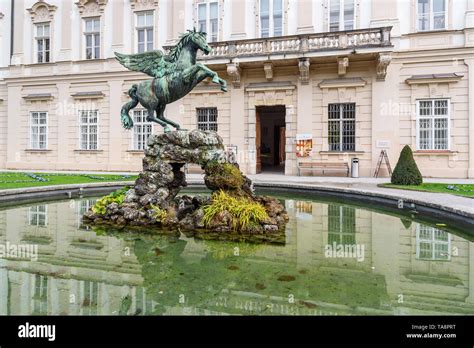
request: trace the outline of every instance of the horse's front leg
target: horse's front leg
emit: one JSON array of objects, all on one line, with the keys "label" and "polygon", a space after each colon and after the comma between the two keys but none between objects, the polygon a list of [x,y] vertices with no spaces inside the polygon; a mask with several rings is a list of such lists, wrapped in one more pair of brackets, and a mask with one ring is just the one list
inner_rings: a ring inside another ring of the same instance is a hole
[{"label": "horse's front leg", "polygon": [[212,82],[213,82],[220,85],[222,91],[227,92],[227,84],[225,80],[219,77],[217,73],[204,65],[200,64],[196,64],[199,65],[202,70],[206,72],[209,77],[212,77]]}]

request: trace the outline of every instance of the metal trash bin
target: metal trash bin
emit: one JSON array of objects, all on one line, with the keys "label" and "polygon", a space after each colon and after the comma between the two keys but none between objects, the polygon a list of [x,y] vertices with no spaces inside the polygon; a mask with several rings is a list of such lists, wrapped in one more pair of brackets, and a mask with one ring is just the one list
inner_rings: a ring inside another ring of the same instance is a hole
[{"label": "metal trash bin", "polygon": [[351,163],[351,177],[356,178],[360,177],[359,176],[359,159],[357,158],[352,158]]}]

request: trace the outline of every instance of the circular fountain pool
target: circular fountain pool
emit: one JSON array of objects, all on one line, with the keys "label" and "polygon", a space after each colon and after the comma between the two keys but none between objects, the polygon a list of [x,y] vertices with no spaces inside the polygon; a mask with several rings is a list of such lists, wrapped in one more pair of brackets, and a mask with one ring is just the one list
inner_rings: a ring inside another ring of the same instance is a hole
[{"label": "circular fountain pool", "polygon": [[305,200],[301,198],[281,197],[290,216],[283,240],[274,244],[267,244],[232,241],[203,240],[189,234],[161,235],[154,233],[95,231],[83,224],[81,216],[96,200],[89,198],[23,205],[0,210],[0,315],[42,314],[79,315],[209,315],[232,314],[257,315],[379,315],[428,314],[474,314],[474,246],[468,233],[441,221],[422,222],[406,216],[333,201]]}]

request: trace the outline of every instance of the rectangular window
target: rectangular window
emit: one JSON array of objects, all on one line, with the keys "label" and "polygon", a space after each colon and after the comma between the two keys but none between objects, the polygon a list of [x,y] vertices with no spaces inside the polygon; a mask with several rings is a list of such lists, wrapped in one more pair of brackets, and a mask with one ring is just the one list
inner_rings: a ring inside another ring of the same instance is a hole
[{"label": "rectangular window", "polygon": [[145,150],[148,138],[152,133],[152,127],[153,123],[146,120],[147,114],[147,110],[133,110],[133,124],[134,122],[133,131],[133,150]]},{"label": "rectangular window", "polygon": [[219,23],[218,16],[218,12],[219,6],[217,1],[206,1],[198,4],[197,13],[198,21],[198,25],[199,31],[207,33],[207,41],[214,42],[218,41]]},{"label": "rectangular window", "polygon": [[101,42],[100,33],[100,18],[89,18],[85,20],[85,31],[84,33],[85,37],[86,59],[100,59],[100,40]]},{"label": "rectangular window", "polygon": [[47,206],[45,205],[36,205],[38,206],[33,206],[29,208],[28,213],[28,224],[32,226],[40,226],[42,227],[47,226]]},{"label": "rectangular window", "polygon": [[154,16],[152,11],[137,13],[137,25],[136,29],[137,31],[137,45],[138,45],[137,49],[138,53],[144,53],[142,52],[152,51],[154,46],[153,41],[154,43],[154,19],[153,21]]},{"label": "rectangular window", "polygon": [[418,24],[418,31],[442,30],[446,28],[446,0],[418,0],[417,4]]},{"label": "rectangular window", "polygon": [[355,103],[348,103],[344,104],[328,104],[328,135],[329,151],[355,151]]},{"label": "rectangular window", "polygon": [[416,258],[422,260],[426,260],[447,261],[451,260],[450,250],[451,248],[451,236],[448,232],[429,226],[419,224],[417,225],[416,244]]},{"label": "rectangular window", "polygon": [[32,301],[33,299],[33,315],[48,315],[48,279],[46,276],[42,276],[36,273],[34,280],[34,291]]},{"label": "rectangular window", "polygon": [[45,63],[50,62],[50,24],[48,23],[36,24],[36,38],[35,36],[36,43],[37,63]]},{"label": "rectangular window", "polygon": [[450,104],[449,99],[435,99],[433,100],[419,100],[418,102],[417,129],[418,127],[417,148],[420,150],[449,150],[449,114]]},{"label": "rectangular window", "polygon": [[355,9],[355,5],[354,0],[330,0],[329,11],[329,32],[338,31],[351,30],[355,28],[354,19]]},{"label": "rectangular window", "polygon": [[83,315],[97,315],[98,304],[99,296],[99,283],[91,281],[83,281],[81,310]]},{"label": "rectangular window", "polygon": [[84,224],[83,221],[83,217],[84,213],[88,211],[96,202],[96,199],[83,199],[79,202],[78,206],[78,210],[77,214],[78,220],[77,225],[78,229],[83,230],[90,230],[90,226]]},{"label": "rectangular window", "polygon": [[30,149],[47,149],[47,132],[48,134],[47,125],[47,112],[31,112],[30,117]]},{"label": "rectangular window", "polygon": [[347,245],[352,245],[356,244],[356,240],[355,236],[356,232],[356,225],[355,210],[354,208],[331,204],[328,204],[328,244],[334,244],[332,243]]},{"label": "rectangular window", "polygon": [[283,0],[260,0],[260,34],[262,38],[266,37],[275,36],[283,36]]},{"label": "rectangular window", "polygon": [[98,110],[84,110],[79,112],[79,122],[80,144],[80,150],[98,150]]},{"label": "rectangular window", "polygon": [[201,130],[209,130],[216,131],[218,130],[217,119],[217,108],[197,108],[197,121],[198,129]]}]

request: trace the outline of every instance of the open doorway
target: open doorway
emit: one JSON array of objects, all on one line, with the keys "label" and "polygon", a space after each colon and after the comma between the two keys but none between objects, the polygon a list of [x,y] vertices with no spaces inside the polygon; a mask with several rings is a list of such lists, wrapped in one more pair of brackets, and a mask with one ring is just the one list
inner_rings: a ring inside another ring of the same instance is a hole
[{"label": "open doorway", "polygon": [[257,107],[256,112],[256,149],[257,147],[256,169],[257,173],[264,172],[269,172],[284,173],[285,161],[285,133],[286,129],[285,122],[285,115],[286,109],[284,105],[280,105],[276,106],[265,106]]}]

